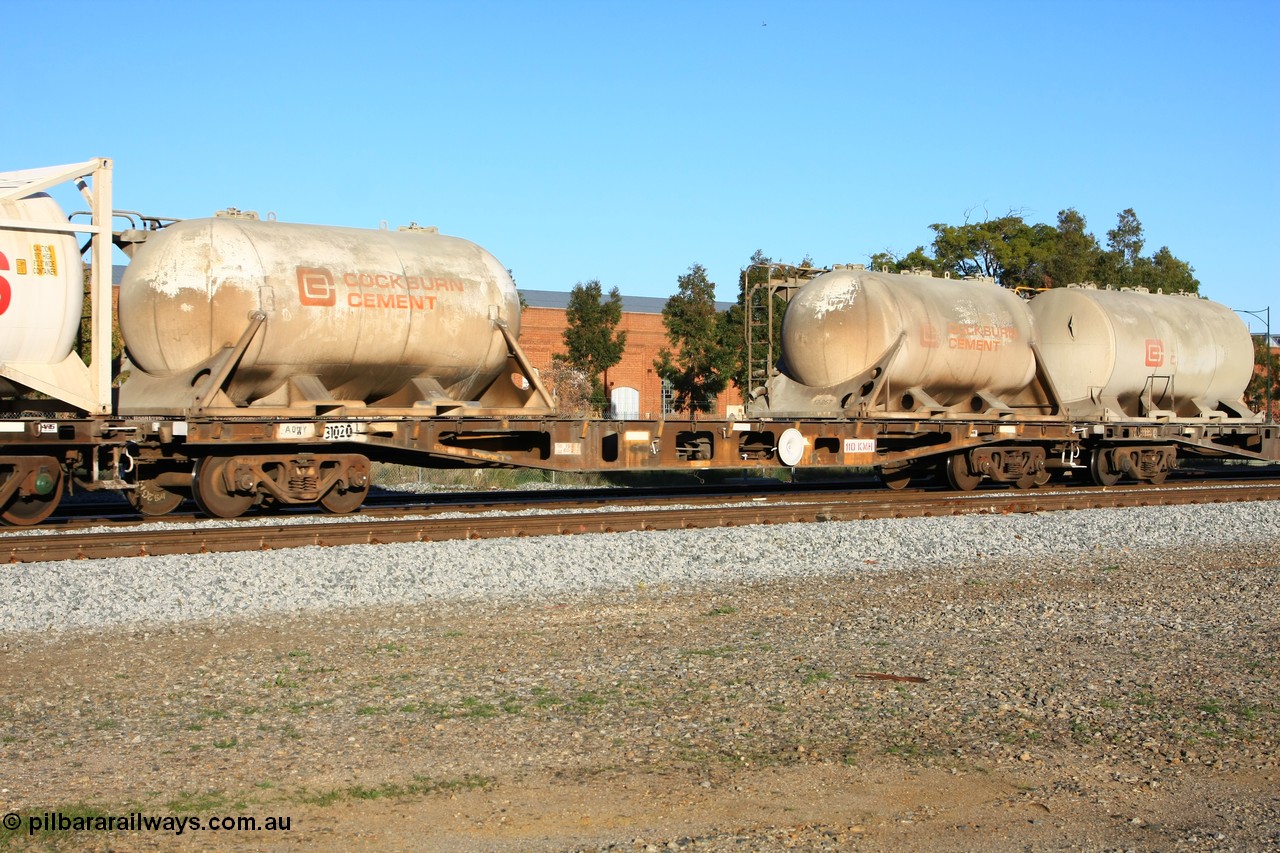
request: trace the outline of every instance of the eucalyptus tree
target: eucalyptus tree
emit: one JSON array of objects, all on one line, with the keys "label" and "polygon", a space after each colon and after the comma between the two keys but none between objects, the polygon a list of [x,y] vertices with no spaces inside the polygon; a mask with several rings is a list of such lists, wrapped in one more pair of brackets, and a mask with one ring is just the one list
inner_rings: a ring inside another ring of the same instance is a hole
[{"label": "eucalyptus tree", "polygon": [[617,287],[612,288],[605,299],[599,280],[592,280],[584,283],[579,282],[572,288],[566,312],[567,325],[563,333],[563,340],[568,351],[565,359],[568,364],[584,372],[591,382],[590,404],[596,411],[604,411],[609,403],[602,376],[607,370],[620,362],[625,348],[627,333],[617,329],[622,317],[622,299]]}]

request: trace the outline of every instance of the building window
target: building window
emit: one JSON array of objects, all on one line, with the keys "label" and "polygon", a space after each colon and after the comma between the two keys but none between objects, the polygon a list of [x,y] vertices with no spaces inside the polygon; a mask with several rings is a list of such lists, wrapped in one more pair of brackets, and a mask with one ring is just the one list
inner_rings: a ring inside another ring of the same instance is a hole
[{"label": "building window", "polygon": [[[676,412],[674,405],[674,391],[672,383],[668,380],[664,378],[662,381],[662,412],[664,416],[671,414]],[[716,410],[718,395],[712,394],[705,398],[706,402],[706,411],[713,414]]]},{"label": "building window", "polygon": [[614,419],[623,420],[638,420],[640,415],[640,397],[638,389],[623,386],[613,388],[610,393],[611,407],[611,415]]}]

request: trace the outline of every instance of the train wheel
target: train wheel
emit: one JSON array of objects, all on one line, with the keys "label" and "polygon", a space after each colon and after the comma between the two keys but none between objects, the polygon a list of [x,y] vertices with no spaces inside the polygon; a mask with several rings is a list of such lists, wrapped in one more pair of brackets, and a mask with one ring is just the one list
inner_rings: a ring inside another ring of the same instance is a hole
[{"label": "train wheel", "polygon": [[128,493],[129,502],[136,511],[145,516],[158,516],[166,514],[177,508],[183,500],[183,495],[168,490],[156,484],[154,480],[140,480],[137,484],[137,488]]},{"label": "train wheel", "polygon": [[1048,470],[1041,470],[1039,471],[1026,474],[1014,482],[1015,487],[1019,489],[1029,489],[1039,487],[1048,483],[1052,477]]},{"label": "train wheel", "polygon": [[970,491],[976,488],[982,481],[982,475],[970,472],[966,453],[955,453],[948,457],[945,464],[946,480],[953,489],[963,491]]},{"label": "train wheel", "polygon": [[254,494],[241,494],[229,490],[225,481],[224,472],[230,460],[217,457],[206,457],[197,464],[193,484],[193,495],[198,505],[205,514],[215,517],[228,519],[240,516],[254,505],[256,498]]},{"label": "train wheel", "polygon": [[906,466],[897,467],[881,466],[879,470],[879,476],[882,483],[888,488],[894,490],[904,489],[911,481],[913,472]]},{"label": "train wheel", "polygon": [[343,489],[340,484],[330,489],[320,500],[320,504],[329,512],[337,514],[344,514],[352,512],[359,508],[367,494],[367,489]]},{"label": "train wheel", "polygon": [[1090,452],[1089,473],[1094,483],[1101,486],[1113,486],[1121,479],[1121,472],[1113,471],[1111,465],[1111,454],[1104,449],[1099,448]]},{"label": "train wheel", "polygon": [[37,524],[46,519],[58,506],[62,497],[63,481],[61,466],[50,466],[41,470],[38,475],[46,478],[40,485],[47,488],[46,494],[15,495],[1,513],[0,517],[5,523],[16,526],[27,526]]}]

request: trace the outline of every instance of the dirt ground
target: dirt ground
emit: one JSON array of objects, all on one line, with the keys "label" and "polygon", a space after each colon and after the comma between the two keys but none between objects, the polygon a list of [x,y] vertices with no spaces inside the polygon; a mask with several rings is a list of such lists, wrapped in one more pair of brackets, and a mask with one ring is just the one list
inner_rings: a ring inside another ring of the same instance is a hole
[{"label": "dirt ground", "polygon": [[[1280,766],[1276,755],[1280,594],[1273,557],[1253,547],[1231,553],[1158,555],[1047,566],[984,564],[950,571],[882,572],[699,590],[643,589],[564,602],[421,606],[56,635],[0,635],[0,812],[19,821],[18,830],[0,829],[1,849],[195,849],[646,850],[1049,850],[1257,850],[1280,845]],[[133,814],[201,820],[203,828],[103,830],[92,823]],[[208,829],[211,818],[254,817],[260,829]],[[261,829],[272,818],[289,819],[288,830]],[[57,828],[59,818],[91,828]]]}]

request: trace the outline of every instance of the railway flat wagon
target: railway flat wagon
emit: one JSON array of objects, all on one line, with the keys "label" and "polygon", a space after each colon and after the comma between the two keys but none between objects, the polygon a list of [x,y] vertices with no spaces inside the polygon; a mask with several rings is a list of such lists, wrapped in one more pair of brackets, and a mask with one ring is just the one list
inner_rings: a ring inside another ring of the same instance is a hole
[{"label": "railway flat wagon", "polygon": [[[776,267],[750,292],[746,329],[749,362],[760,365],[745,414],[732,418],[592,419],[562,417],[519,345],[519,303],[510,275],[492,255],[473,243],[412,225],[397,231],[298,225],[236,211],[181,222],[112,209],[112,162],[98,158],[81,164],[0,174],[0,520],[22,526],[45,520],[68,490],[119,492],[142,514],[163,515],[189,496],[212,516],[234,517],[255,508],[315,503],[334,513],[357,510],[368,492],[371,463],[378,461],[441,467],[530,467],[556,472],[871,466],[894,488],[939,477],[962,490],[990,481],[1028,489],[1067,471],[1109,485],[1124,477],[1159,484],[1182,457],[1280,460],[1280,428],[1248,410],[1240,398],[1251,364],[1247,330],[1224,307],[1194,298],[1080,289],[1049,292],[1028,303],[989,281],[958,281],[876,272],[857,266],[810,271]],[[126,353],[120,370],[111,370],[111,282],[113,246],[132,258],[120,287],[119,312]],[[67,214],[50,197],[54,187],[78,189],[88,209]],[[788,303],[778,340],[757,309]],[[87,298],[89,343],[73,351]]]}]

